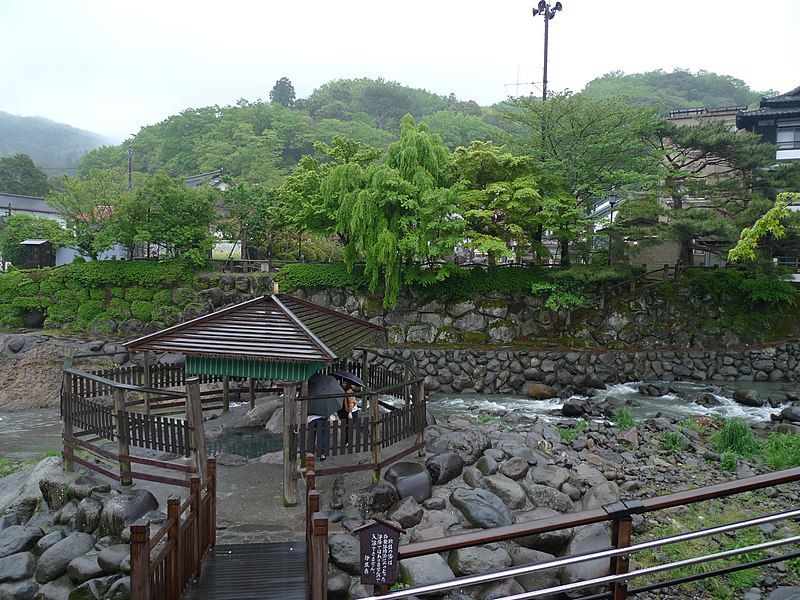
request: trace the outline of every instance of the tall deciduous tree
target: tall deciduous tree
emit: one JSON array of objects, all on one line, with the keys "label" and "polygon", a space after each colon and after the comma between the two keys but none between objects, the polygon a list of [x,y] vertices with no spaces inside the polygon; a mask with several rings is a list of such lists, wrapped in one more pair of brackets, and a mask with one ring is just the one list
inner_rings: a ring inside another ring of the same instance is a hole
[{"label": "tall deciduous tree", "polygon": [[276,81],[276,82],[269,94],[269,97],[271,102],[288,108],[294,106],[296,98],[294,86],[287,77],[283,77]]},{"label": "tall deciduous tree", "polygon": [[26,154],[16,154],[0,158],[0,193],[15,194],[33,196],[45,196],[49,190],[48,179],[46,174],[34,164],[33,160]]}]

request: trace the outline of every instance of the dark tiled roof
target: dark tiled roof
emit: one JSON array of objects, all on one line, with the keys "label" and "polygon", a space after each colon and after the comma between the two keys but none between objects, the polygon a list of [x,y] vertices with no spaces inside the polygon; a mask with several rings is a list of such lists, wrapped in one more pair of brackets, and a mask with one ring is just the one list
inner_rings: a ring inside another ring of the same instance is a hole
[{"label": "dark tiled roof", "polygon": [[221,177],[226,173],[226,169],[220,169],[206,173],[190,176],[185,179],[186,184],[190,187],[198,187],[207,183],[212,186],[220,185],[221,181]]},{"label": "dark tiled roof", "polygon": [[26,196],[22,195],[10,194],[0,192],[0,213],[5,214],[10,205],[12,212],[34,212],[38,213],[58,215],[59,213],[41,197]]},{"label": "dark tiled roof", "polygon": [[373,342],[385,335],[385,329],[376,325],[282,293],[248,301],[126,343],[126,347],[135,350],[174,352],[195,356],[234,357],[273,361],[312,362],[329,362],[352,351],[356,347]]},{"label": "dark tiled roof", "polygon": [[765,98],[760,102],[760,106],[780,106],[789,103],[796,103],[800,104],[800,86],[788,92],[771,98]]},{"label": "dark tiled roof", "polygon": [[787,116],[800,115],[800,106],[796,106],[792,107],[779,108],[765,107],[758,108],[745,111],[738,116],[744,117],[759,117],[768,116],[772,117],[777,116]]}]

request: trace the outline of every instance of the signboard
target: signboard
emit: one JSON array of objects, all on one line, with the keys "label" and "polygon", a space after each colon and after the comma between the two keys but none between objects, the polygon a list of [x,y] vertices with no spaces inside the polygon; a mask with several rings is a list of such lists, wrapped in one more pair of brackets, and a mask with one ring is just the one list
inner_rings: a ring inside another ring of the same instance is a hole
[{"label": "signboard", "polygon": [[395,525],[376,518],[376,520],[355,530],[359,534],[360,548],[361,583],[366,585],[385,586],[391,586],[396,582],[398,574],[398,555],[400,534],[405,530]]}]

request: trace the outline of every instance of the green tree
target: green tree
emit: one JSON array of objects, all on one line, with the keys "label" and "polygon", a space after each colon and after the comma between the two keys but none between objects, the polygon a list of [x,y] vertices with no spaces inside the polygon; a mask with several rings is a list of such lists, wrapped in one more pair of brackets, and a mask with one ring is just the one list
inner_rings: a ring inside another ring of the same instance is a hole
[{"label": "green tree", "polygon": [[0,193],[14,194],[43,197],[48,193],[49,188],[47,175],[35,165],[31,158],[26,154],[16,154],[0,158]]},{"label": "green tree", "polygon": [[20,243],[27,239],[44,239],[48,241],[56,248],[68,246],[72,244],[74,240],[70,232],[61,227],[59,223],[51,219],[36,217],[24,214],[13,214],[5,219],[0,230],[0,253],[5,261],[18,265],[23,261],[25,253]]},{"label": "green tree", "polygon": [[72,177],[65,174],[62,178],[63,191],[55,192],[49,195],[47,200],[53,206],[66,218],[68,226],[74,233],[76,240],[76,247],[87,257],[96,260],[101,252],[112,247],[116,241],[109,231],[109,218],[116,206],[126,195],[126,180],[121,173],[107,168]]},{"label": "green tree", "polygon": [[777,240],[787,235],[787,222],[791,220],[792,214],[787,208],[787,204],[793,200],[800,200],[800,193],[783,193],[778,196],[775,205],[757,220],[753,225],[742,230],[738,242],[728,253],[728,259],[733,262],[754,261],[757,257],[757,251],[760,244],[770,237]]},{"label": "green tree", "polygon": [[486,141],[501,143],[509,137],[502,129],[486,122],[481,116],[469,113],[460,112],[455,110],[442,110],[425,117],[422,121],[427,124],[431,132],[439,135],[447,146],[452,149],[462,146],[466,147],[473,141]]},{"label": "green tree", "polygon": [[287,108],[294,106],[296,97],[294,87],[291,82],[287,77],[283,77],[276,81],[276,82],[269,94],[269,96],[271,103],[280,105]]}]

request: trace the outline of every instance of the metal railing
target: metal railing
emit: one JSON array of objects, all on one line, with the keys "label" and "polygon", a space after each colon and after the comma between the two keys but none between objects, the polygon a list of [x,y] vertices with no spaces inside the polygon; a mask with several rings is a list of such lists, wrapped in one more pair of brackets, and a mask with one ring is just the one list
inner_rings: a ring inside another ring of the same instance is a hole
[{"label": "metal railing", "polygon": [[452,590],[596,560],[610,559],[609,575],[508,596],[504,600],[524,600],[590,588],[605,587],[610,589],[582,598],[624,600],[630,596],[783,561],[800,556],[800,550],[772,556],[637,587],[629,587],[629,581],[677,569],[760,552],[800,542],[800,534],[783,538],[693,557],[662,564],[630,570],[630,555],[647,550],[733,532],[785,520],[800,518],[800,510],[795,509],[727,524],[678,534],[631,545],[632,517],[727,497],[775,486],[800,481],[800,467],[776,472],[641,500],[627,500],[577,513],[560,515],[544,519],[405,545],[399,548],[399,559],[405,559],[592,524],[610,522],[612,526],[612,547],[591,552],[581,553],[531,565],[525,565],[492,573],[458,578],[447,582],[409,588],[371,597],[366,600],[393,600],[432,593],[440,594]]}]

